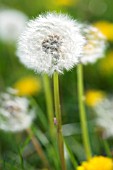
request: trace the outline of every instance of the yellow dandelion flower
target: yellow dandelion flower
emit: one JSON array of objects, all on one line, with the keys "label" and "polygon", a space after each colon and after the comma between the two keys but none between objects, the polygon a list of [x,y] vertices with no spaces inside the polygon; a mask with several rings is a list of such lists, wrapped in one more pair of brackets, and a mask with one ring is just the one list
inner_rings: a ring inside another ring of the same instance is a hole
[{"label": "yellow dandelion flower", "polygon": [[84,167],[80,166],[76,168],[78,169],[76,170],[85,170]]},{"label": "yellow dandelion flower", "polygon": [[105,97],[105,93],[99,90],[88,90],[86,93],[85,97],[85,101],[87,105],[93,107]]},{"label": "yellow dandelion flower", "polygon": [[83,162],[81,166],[78,166],[77,170],[112,170],[113,168],[113,163],[112,159],[107,157],[101,156],[96,156],[92,158],[88,161],[87,162]]},{"label": "yellow dandelion flower", "polygon": [[24,96],[25,95],[30,95],[37,94],[41,89],[41,84],[40,80],[34,77],[30,76],[22,78],[21,79],[17,81],[14,85],[14,88],[18,91],[18,95]]},{"label": "yellow dandelion flower", "polygon": [[112,23],[105,21],[101,21],[94,23],[94,27],[95,26],[105,35],[108,40],[113,41],[113,23]]},{"label": "yellow dandelion flower", "polygon": [[99,66],[100,70],[103,75],[110,75],[112,73],[113,75],[113,51],[110,51],[104,59],[100,62]]},{"label": "yellow dandelion flower", "polygon": [[58,1],[54,1],[54,4],[57,6],[70,6],[76,3],[77,0],[76,1],[74,0],[56,0]]}]

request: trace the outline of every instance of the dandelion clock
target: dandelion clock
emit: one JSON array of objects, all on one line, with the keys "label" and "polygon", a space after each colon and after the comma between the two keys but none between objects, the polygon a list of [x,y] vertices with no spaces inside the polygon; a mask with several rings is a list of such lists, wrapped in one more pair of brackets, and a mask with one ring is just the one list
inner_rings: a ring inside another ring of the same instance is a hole
[{"label": "dandelion clock", "polygon": [[0,39],[4,42],[12,43],[13,42],[17,41],[17,40],[20,35],[20,34],[23,30],[28,19],[28,17],[23,13],[21,11],[9,9],[3,9],[5,10],[0,10]]},{"label": "dandelion clock", "polygon": [[105,37],[97,28],[90,25],[83,25],[82,28],[82,33],[84,36],[86,40],[85,46],[84,46],[83,50],[83,54],[80,60],[82,64],[85,64],[92,63],[92,64],[97,61],[97,59],[101,58],[105,55],[104,54],[106,47],[106,39]]},{"label": "dandelion clock", "polygon": [[84,40],[81,34],[80,35],[80,30],[77,22],[71,19],[67,16],[62,14],[50,13],[48,13],[44,15],[38,15],[40,16],[35,19],[30,21],[27,26],[25,30],[21,36],[19,40],[17,54],[21,62],[26,66],[34,70],[39,73],[46,73],[50,75],[54,73],[54,71],[57,71],[58,73],[62,73],[64,69],[68,70],[78,63],[78,61],[81,55],[82,49],[84,42]]},{"label": "dandelion clock", "polygon": [[[16,96],[10,91],[11,92],[1,93],[0,96],[0,129],[7,131],[16,132],[24,130],[30,127],[33,121],[35,116],[34,109],[29,109],[29,104],[30,104],[28,99],[24,97],[20,97]],[[13,89],[12,91],[14,91]]]}]

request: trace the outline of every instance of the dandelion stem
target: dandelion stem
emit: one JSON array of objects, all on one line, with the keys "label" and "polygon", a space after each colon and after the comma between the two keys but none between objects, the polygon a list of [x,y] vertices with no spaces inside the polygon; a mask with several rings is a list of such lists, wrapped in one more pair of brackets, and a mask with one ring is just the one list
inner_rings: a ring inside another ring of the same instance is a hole
[{"label": "dandelion stem", "polygon": [[50,83],[48,75],[44,74],[46,75],[43,75],[43,81],[45,94],[46,102],[48,117],[50,127],[49,125],[50,130],[49,128],[51,136],[53,139],[55,130],[54,125],[54,116],[53,112],[54,114],[53,107],[53,103],[51,90]]},{"label": "dandelion stem", "polygon": [[61,163],[62,170],[66,170],[66,167],[64,155],[64,145],[62,131],[62,126],[61,113],[60,104],[59,89],[59,83],[58,74],[56,71],[53,76],[54,90],[54,98],[55,106],[55,110],[57,121],[57,132],[58,142],[59,152]]},{"label": "dandelion stem", "polygon": [[34,135],[31,129],[28,129],[26,130],[35,148],[39,156],[43,162],[45,166],[49,168],[49,166],[50,168],[49,163],[42,149],[40,144]]},{"label": "dandelion stem", "polygon": [[88,130],[86,116],[84,103],[83,98],[84,89],[83,88],[83,71],[82,64],[79,64],[77,67],[77,71],[78,87],[78,97],[79,103],[80,117],[82,132],[83,141],[86,154],[87,159],[90,159],[92,157],[90,144]]}]

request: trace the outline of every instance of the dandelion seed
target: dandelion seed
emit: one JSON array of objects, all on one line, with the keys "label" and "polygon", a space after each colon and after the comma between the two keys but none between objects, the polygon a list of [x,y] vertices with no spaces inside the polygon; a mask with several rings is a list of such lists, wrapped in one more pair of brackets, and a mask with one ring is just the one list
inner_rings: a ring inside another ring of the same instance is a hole
[{"label": "dandelion seed", "polygon": [[10,93],[1,93],[0,98],[0,129],[1,129],[5,131],[13,131],[11,132],[21,131],[29,127],[31,124],[35,116],[34,111],[34,110],[29,108],[29,102],[27,98],[22,97],[18,97]]},{"label": "dandelion seed", "polygon": [[83,50],[83,55],[80,60],[82,64],[85,64],[92,63],[96,62],[98,58],[100,58],[104,56],[104,53],[106,45],[105,40],[106,40],[103,34],[96,28],[92,26],[86,25],[81,27],[82,31],[82,33],[86,39],[86,43]]},{"label": "dandelion seed", "polygon": [[57,125],[58,123],[56,117],[54,117],[54,125]]},{"label": "dandelion seed", "polygon": [[10,9],[6,10],[0,10],[0,39],[5,42],[11,43],[16,41],[18,38],[20,34],[23,30],[24,26],[25,28],[25,23],[26,23],[28,19],[26,15],[23,13],[17,10],[13,10]]},{"label": "dandelion seed", "polygon": [[77,22],[71,19],[67,16],[62,14],[50,13],[45,14],[47,15],[41,15],[34,20],[30,21],[28,24],[26,29],[21,36],[19,41],[18,46],[17,54],[21,62],[26,66],[34,70],[39,73],[46,73],[50,75],[54,73],[55,70],[59,73],[63,73],[63,69],[69,70],[69,69],[73,68],[73,66],[77,64],[82,52],[83,46],[85,41],[83,37],[80,32],[79,26]]}]

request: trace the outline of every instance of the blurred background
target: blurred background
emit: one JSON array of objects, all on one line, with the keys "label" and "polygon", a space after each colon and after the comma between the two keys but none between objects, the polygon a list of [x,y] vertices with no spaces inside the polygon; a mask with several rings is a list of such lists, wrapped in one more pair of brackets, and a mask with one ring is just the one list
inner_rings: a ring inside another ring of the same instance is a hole
[{"label": "blurred background", "polygon": [[[53,156],[55,159],[55,154],[52,149],[51,144],[49,140],[48,128],[47,115],[43,82],[41,76],[26,68],[21,64],[16,56],[17,41],[18,37],[11,39],[11,33],[12,35],[16,34],[12,28],[14,28],[14,24],[9,28],[10,36],[7,34],[8,39],[3,36],[5,29],[1,25],[6,22],[2,15],[2,12],[5,11],[7,20],[10,20],[9,14],[6,12],[9,10],[17,10],[23,13],[25,22],[30,19],[34,18],[40,14],[49,11],[55,11],[64,13],[68,14],[78,21],[92,24],[98,27],[103,33],[107,39],[107,48],[103,58],[99,59],[96,63],[84,66],[84,86],[85,92],[92,90],[99,90],[103,91],[107,94],[112,96],[113,90],[113,0],[44,0],[10,0],[0,0],[0,93],[6,90],[7,87],[10,87],[20,89],[20,95],[25,96],[32,97],[35,102],[36,103],[32,105],[37,105],[37,116],[34,122],[32,127],[34,132],[48,159],[52,165],[53,169],[60,170],[58,164],[53,160]],[[60,76],[60,90],[62,111],[63,127],[63,131],[66,141],[69,145],[70,150],[72,150],[72,155],[70,156],[69,151],[68,153],[67,160],[68,168],[73,169],[72,161],[70,157],[72,156],[79,162],[85,159],[84,149],[83,148],[81,136],[80,123],[78,111],[77,88],[77,84],[76,67],[72,71],[66,72]],[[6,170],[19,170],[28,168],[32,170],[44,169],[42,162],[34,150],[29,138],[25,132],[19,133],[11,133],[0,130],[0,163],[1,169]],[[92,109],[88,106],[86,106],[87,112],[89,130],[92,149],[94,154],[101,154],[106,155],[105,146],[102,140],[101,134],[95,133],[95,128],[93,125],[93,117],[94,117]],[[111,138],[107,140],[110,145],[110,149],[113,151],[112,139]],[[50,78],[51,84],[51,89],[53,89],[52,84],[52,78]],[[21,152],[20,154],[20,148],[23,148]],[[13,12],[12,14],[14,17],[15,15]]]}]

